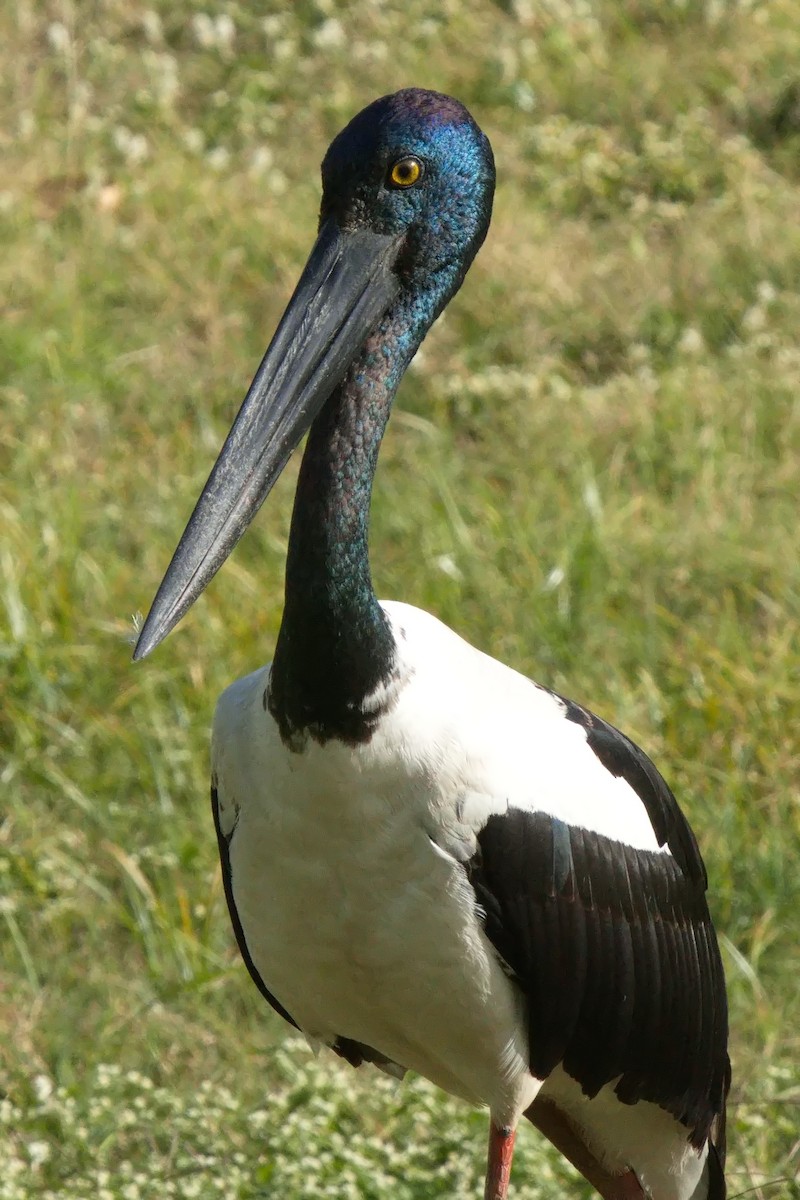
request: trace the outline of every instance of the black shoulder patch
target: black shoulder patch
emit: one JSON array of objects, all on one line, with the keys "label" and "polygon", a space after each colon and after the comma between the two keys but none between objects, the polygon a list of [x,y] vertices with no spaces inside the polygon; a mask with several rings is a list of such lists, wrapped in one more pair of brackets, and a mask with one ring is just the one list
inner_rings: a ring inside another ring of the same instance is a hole
[{"label": "black shoulder patch", "polygon": [[615,1092],[625,1104],[645,1100],[661,1105],[686,1126],[694,1145],[702,1146],[723,1112],[728,1081],[726,995],[721,960],[701,881],[687,876],[672,854],[640,850],[539,813],[513,809],[491,816],[477,837],[479,850],[465,868],[483,913],[485,931],[502,961],[510,966],[527,998],[531,1069],[538,1078],[546,1078],[559,1063],[590,1097],[616,1078]]},{"label": "black shoulder patch", "polygon": [[219,816],[219,804],[217,786],[212,781],[211,792],[211,803],[220,856],[223,885],[231,921],[239,950],[249,973],[252,979],[262,996],[282,1018],[299,1030],[297,1023],[275,997],[268,990],[250,955],[243,929],[237,912],[233,895],[230,866],[229,843],[222,831]]},{"label": "black shoulder patch", "polygon": [[706,872],[695,837],[671,790],[649,757],[630,739],[618,729],[575,702],[551,692],[565,707],[565,717],[585,730],[588,744],[604,767],[614,776],[623,778],[638,795],[645,807],[659,845],[667,844],[684,873],[692,879],[702,880],[703,888],[707,886]]}]

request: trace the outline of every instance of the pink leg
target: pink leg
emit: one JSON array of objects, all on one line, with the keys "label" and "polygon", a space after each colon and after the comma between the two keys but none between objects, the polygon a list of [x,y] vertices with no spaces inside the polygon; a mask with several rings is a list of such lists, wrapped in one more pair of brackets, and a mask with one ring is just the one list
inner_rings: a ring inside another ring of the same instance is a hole
[{"label": "pink leg", "polygon": [[611,1175],[595,1158],[583,1141],[580,1135],[560,1110],[549,1100],[537,1097],[524,1115],[545,1135],[594,1187],[604,1200],[645,1200],[645,1194],[634,1172],[630,1170],[620,1175]]},{"label": "pink leg", "polygon": [[510,1177],[516,1132],[508,1127],[498,1127],[491,1121],[489,1135],[488,1160],[484,1200],[506,1200]]}]

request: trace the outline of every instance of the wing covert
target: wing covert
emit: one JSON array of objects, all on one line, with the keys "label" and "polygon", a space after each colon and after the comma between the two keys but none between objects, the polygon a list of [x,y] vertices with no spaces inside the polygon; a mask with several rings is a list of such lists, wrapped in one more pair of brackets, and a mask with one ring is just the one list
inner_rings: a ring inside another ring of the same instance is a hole
[{"label": "wing covert", "polygon": [[477,836],[478,850],[465,867],[484,916],[485,931],[503,961],[510,966],[527,998],[531,1070],[543,1079],[560,1063],[590,1097],[615,1079],[617,1096],[626,1104],[644,1100],[659,1104],[686,1125],[695,1144],[702,1146],[714,1122],[723,1113],[727,1081],[727,1013],[722,965],[705,897],[704,878],[686,872],[674,854],[637,849],[543,813],[512,808],[491,815]]},{"label": "wing covert", "polygon": [[695,836],[672,791],[652,761],[641,748],[617,728],[582,706],[554,692],[549,693],[563,706],[565,718],[584,729],[587,742],[599,761],[612,776],[624,779],[638,796],[644,806],[659,844],[667,845],[687,876],[702,881],[703,888],[707,887],[706,871]]}]

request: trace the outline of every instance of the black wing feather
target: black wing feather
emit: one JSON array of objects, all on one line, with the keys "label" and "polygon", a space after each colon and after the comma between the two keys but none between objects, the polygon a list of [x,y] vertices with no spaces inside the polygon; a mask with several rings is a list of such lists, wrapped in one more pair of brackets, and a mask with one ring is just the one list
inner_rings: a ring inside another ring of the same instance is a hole
[{"label": "black wing feather", "polygon": [[721,960],[705,897],[706,873],[694,836],[672,793],[646,755],[620,732],[585,710],[560,698],[567,718],[583,725],[589,744],[606,770],[630,783],[644,804],[659,844],[668,844],[671,854],[640,850],[541,813],[512,809],[491,816],[477,836],[478,852],[465,866],[483,914],[487,936],[514,973],[527,998],[531,1071],[543,1079],[560,1063],[590,1097],[615,1079],[615,1092],[626,1104],[644,1100],[659,1104],[683,1123],[697,1148],[722,1125],[729,1078],[726,995]]}]

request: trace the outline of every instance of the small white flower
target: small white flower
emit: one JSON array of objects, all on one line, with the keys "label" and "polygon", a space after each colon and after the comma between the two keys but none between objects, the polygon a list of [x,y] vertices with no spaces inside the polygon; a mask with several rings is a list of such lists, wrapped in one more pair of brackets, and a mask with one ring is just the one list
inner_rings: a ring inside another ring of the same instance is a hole
[{"label": "small white flower", "polygon": [[214,25],[210,16],[206,13],[197,13],[192,16],[191,26],[194,37],[198,44],[204,48],[208,48],[214,45],[215,39],[215,34]]},{"label": "small white flower", "polygon": [[312,39],[316,47],[323,49],[332,49],[342,46],[346,39],[345,31],[340,21],[332,17],[323,22],[315,31]]},{"label": "small white flower", "polygon": [[267,173],[273,165],[274,159],[273,153],[269,147],[265,145],[260,145],[253,151],[250,161],[250,169],[253,175],[259,176]]},{"label": "small white flower", "polygon": [[261,23],[261,27],[265,35],[269,38],[275,38],[285,28],[286,22],[286,14],[281,13],[265,17]]},{"label": "small white flower", "polygon": [[583,498],[585,506],[590,515],[594,521],[599,522],[602,516],[602,503],[598,487],[595,481],[590,479],[585,483],[583,491]]},{"label": "small white flower", "polygon": [[35,1096],[40,1103],[47,1101],[52,1095],[54,1090],[52,1081],[47,1075],[41,1074],[37,1074],[33,1079],[33,1088]]},{"label": "small white flower", "polygon": [[190,128],[184,132],[183,139],[185,146],[193,153],[201,153],[204,147],[205,141],[203,132],[197,128]]},{"label": "small white flower", "polygon": [[29,1158],[32,1166],[38,1167],[47,1162],[51,1154],[51,1146],[46,1142],[37,1140],[27,1143],[27,1149]]},{"label": "small white flower", "polygon": [[160,44],[163,40],[163,27],[160,15],[156,11],[148,10],[142,14],[141,21],[144,34],[148,41],[152,44]]},{"label": "small white flower", "polygon": [[113,132],[113,140],[116,147],[130,164],[137,165],[144,161],[149,155],[149,146],[146,138],[141,134],[135,134],[125,126],[117,126]]},{"label": "small white flower", "polygon": [[678,350],[685,354],[694,356],[702,353],[705,347],[705,343],[701,332],[696,328],[688,325],[683,331],[678,342]]},{"label": "small white flower", "polygon": [[37,122],[34,114],[31,110],[25,109],[20,113],[17,126],[20,139],[24,141],[30,139],[35,134],[37,127]]},{"label": "small white flower", "polygon": [[764,329],[767,323],[767,315],[766,311],[760,304],[756,304],[747,310],[742,319],[742,328],[751,333],[759,332]]},{"label": "small white flower", "polygon": [[148,63],[151,69],[154,90],[159,100],[163,105],[168,106],[174,102],[180,90],[178,63],[175,57],[167,53],[159,53],[150,51]]},{"label": "small white flower", "polygon": [[225,146],[218,146],[211,149],[205,158],[211,168],[216,171],[222,171],[229,165],[230,159],[230,152]]},{"label": "small white flower", "polygon": [[756,292],[757,297],[761,304],[768,305],[774,302],[777,297],[777,290],[771,282],[766,280],[761,282],[757,285]]},{"label": "small white flower", "polygon": [[537,103],[537,99],[536,94],[532,87],[525,81],[520,80],[515,84],[513,89],[514,99],[517,108],[526,113],[530,113],[535,110]]},{"label": "small white flower", "polygon": [[230,15],[224,13],[219,15],[215,18],[214,25],[214,30],[216,45],[221,49],[232,50],[236,35],[236,29],[235,24]]},{"label": "small white flower", "polygon": [[69,31],[65,25],[61,22],[53,22],[48,26],[47,33],[48,40],[52,48],[59,53],[65,53],[69,50],[71,43],[71,39]]},{"label": "small white flower", "polygon": [[272,46],[272,52],[277,62],[285,61],[294,58],[297,53],[297,47],[295,42],[289,38],[282,38],[275,41]]},{"label": "small white flower", "polygon": [[463,573],[458,566],[452,554],[444,554],[435,558],[434,565],[445,575],[453,580],[460,581],[464,578]]}]

